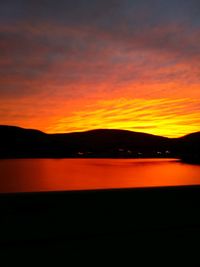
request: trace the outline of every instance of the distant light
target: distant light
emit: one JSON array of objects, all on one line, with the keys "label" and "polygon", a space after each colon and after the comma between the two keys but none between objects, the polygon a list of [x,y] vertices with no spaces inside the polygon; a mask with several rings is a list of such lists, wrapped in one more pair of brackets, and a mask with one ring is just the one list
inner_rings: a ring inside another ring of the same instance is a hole
[{"label": "distant light", "polygon": [[84,152],[79,152],[76,154],[80,155],[84,155]]}]

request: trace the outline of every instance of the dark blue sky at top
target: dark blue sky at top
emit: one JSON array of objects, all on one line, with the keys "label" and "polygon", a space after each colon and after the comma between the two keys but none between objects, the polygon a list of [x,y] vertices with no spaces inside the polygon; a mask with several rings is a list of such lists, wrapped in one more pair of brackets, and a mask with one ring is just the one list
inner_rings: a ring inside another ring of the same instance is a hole
[{"label": "dark blue sky at top", "polygon": [[82,23],[86,23],[96,22],[100,24],[104,19],[109,20],[110,24],[118,22],[116,21],[129,20],[138,21],[139,23],[144,24],[143,17],[137,16],[145,12],[150,20],[149,23],[153,25],[155,23],[172,20],[179,21],[189,21],[193,24],[199,23],[200,2],[197,0],[167,0],[169,1],[161,0],[106,0],[78,0],[74,1],[70,0],[61,0],[57,1],[47,0],[5,0],[0,1],[0,14],[1,22],[6,22],[31,21],[33,22],[38,20],[42,21],[46,20],[59,23],[75,25]]},{"label": "dark blue sky at top", "polygon": [[[156,53],[168,53],[173,56],[169,61],[161,63],[168,65],[180,60],[199,59],[200,51],[199,43],[200,39],[200,0],[194,0],[89,0],[61,0],[57,1],[47,0],[0,0],[0,44],[2,60],[0,64],[2,74],[11,79],[17,78],[18,82],[14,86],[8,82],[0,87],[0,92],[2,96],[13,94],[19,95],[27,92],[27,85],[19,81],[25,76],[34,83],[39,77],[43,77],[54,65],[59,64],[67,60],[73,62],[68,70],[67,75],[62,73],[52,77],[51,84],[64,82],[71,83],[74,79],[89,80],[91,76],[100,81],[108,77],[110,73],[110,69],[113,64],[126,62],[129,56],[128,52],[140,50],[144,52],[149,51]],[[106,58],[101,75],[97,75],[96,63],[101,61],[102,55],[107,50],[114,53],[112,57]],[[88,61],[88,57],[91,64],[84,69],[77,66],[76,62]],[[137,77],[137,73],[132,75],[133,79]],[[126,75],[121,80],[129,79]],[[35,88],[41,84],[35,84]],[[34,90],[30,88],[29,93]]]}]

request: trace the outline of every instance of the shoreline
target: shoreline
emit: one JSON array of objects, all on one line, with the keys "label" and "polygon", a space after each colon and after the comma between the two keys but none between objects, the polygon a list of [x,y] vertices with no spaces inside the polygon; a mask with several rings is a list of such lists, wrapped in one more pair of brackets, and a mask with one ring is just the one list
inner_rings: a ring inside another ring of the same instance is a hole
[{"label": "shoreline", "polygon": [[62,254],[65,260],[76,262],[85,259],[106,260],[108,258],[112,260],[119,256],[124,259],[128,258],[133,262],[148,263],[157,260],[161,257],[164,261],[168,260],[170,264],[176,259],[178,263],[185,262],[186,255],[191,263],[191,257],[188,253],[192,250],[192,259],[199,259],[198,243],[200,238],[200,223],[199,204],[200,186],[179,186],[179,187],[102,190],[67,192],[55,192],[14,194],[0,195],[0,255],[9,258],[10,256],[29,255],[30,259],[40,259],[41,254],[47,263],[51,261],[51,255],[56,255],[57,260]]},{"label": "shoreline", "polygon": [[149,231],[163,229],[163,230],[181,228],[193,229],[195,227],[200,228],[200,216],[197,212],[199,208],[199,202],[200,186],[170,186],[168,187],[121,189],[96,190],[80,191],[46,192],[29,193],[0,194],[0,212],[1,216],[0,229],[0,243],[4,243],[50,239],[58,238],[65,239],[81,236],[85,236],[114,233],[119,234],[127,233],[131,235],[137,233],[137,231]]}]

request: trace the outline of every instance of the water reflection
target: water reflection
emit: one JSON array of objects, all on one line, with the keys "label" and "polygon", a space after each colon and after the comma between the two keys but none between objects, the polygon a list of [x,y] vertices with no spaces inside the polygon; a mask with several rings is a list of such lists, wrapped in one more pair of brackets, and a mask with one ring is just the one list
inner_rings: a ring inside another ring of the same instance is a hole
[{"label": "water reflection", "polygon": [[183,185],[191,185],[200,184],[200,166],[185,164],[173,159],[58,159],[16,159],[14,160],[0,160],[0,192],[20,192],[43,191],[68,190],[104,189],[113,188],[151,187],[156,186]]}]

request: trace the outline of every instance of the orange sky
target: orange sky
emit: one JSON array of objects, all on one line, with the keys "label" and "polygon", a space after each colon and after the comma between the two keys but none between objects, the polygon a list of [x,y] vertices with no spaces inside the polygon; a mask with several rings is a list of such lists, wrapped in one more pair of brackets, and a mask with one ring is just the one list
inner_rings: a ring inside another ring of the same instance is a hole
[{"label": "orange sky", "polygon": [[167,5],[162,0],[153,7],[146,0],[108,2],[103,0],[92,2],[77,0],[76,5],[67,1],[62,1],[57,5],[50,0],[48,6],[30,0],[28,6],[26,0],[19,5],[14,1],[10,0],[0,4],[0,34],[1,38],[0,47],[1,54],[0,63],[1,72],[0,81],[0,124],[13,125],[29,128],[35,128],[49,133],[58,132],[68,132],[102,128],[123,129],[149,133],[171,137],[176,137],[200,130],[200,39],[199,18],[196,14],[196,1],[182,1],[181,9],[179,0],[169,1]]}]

